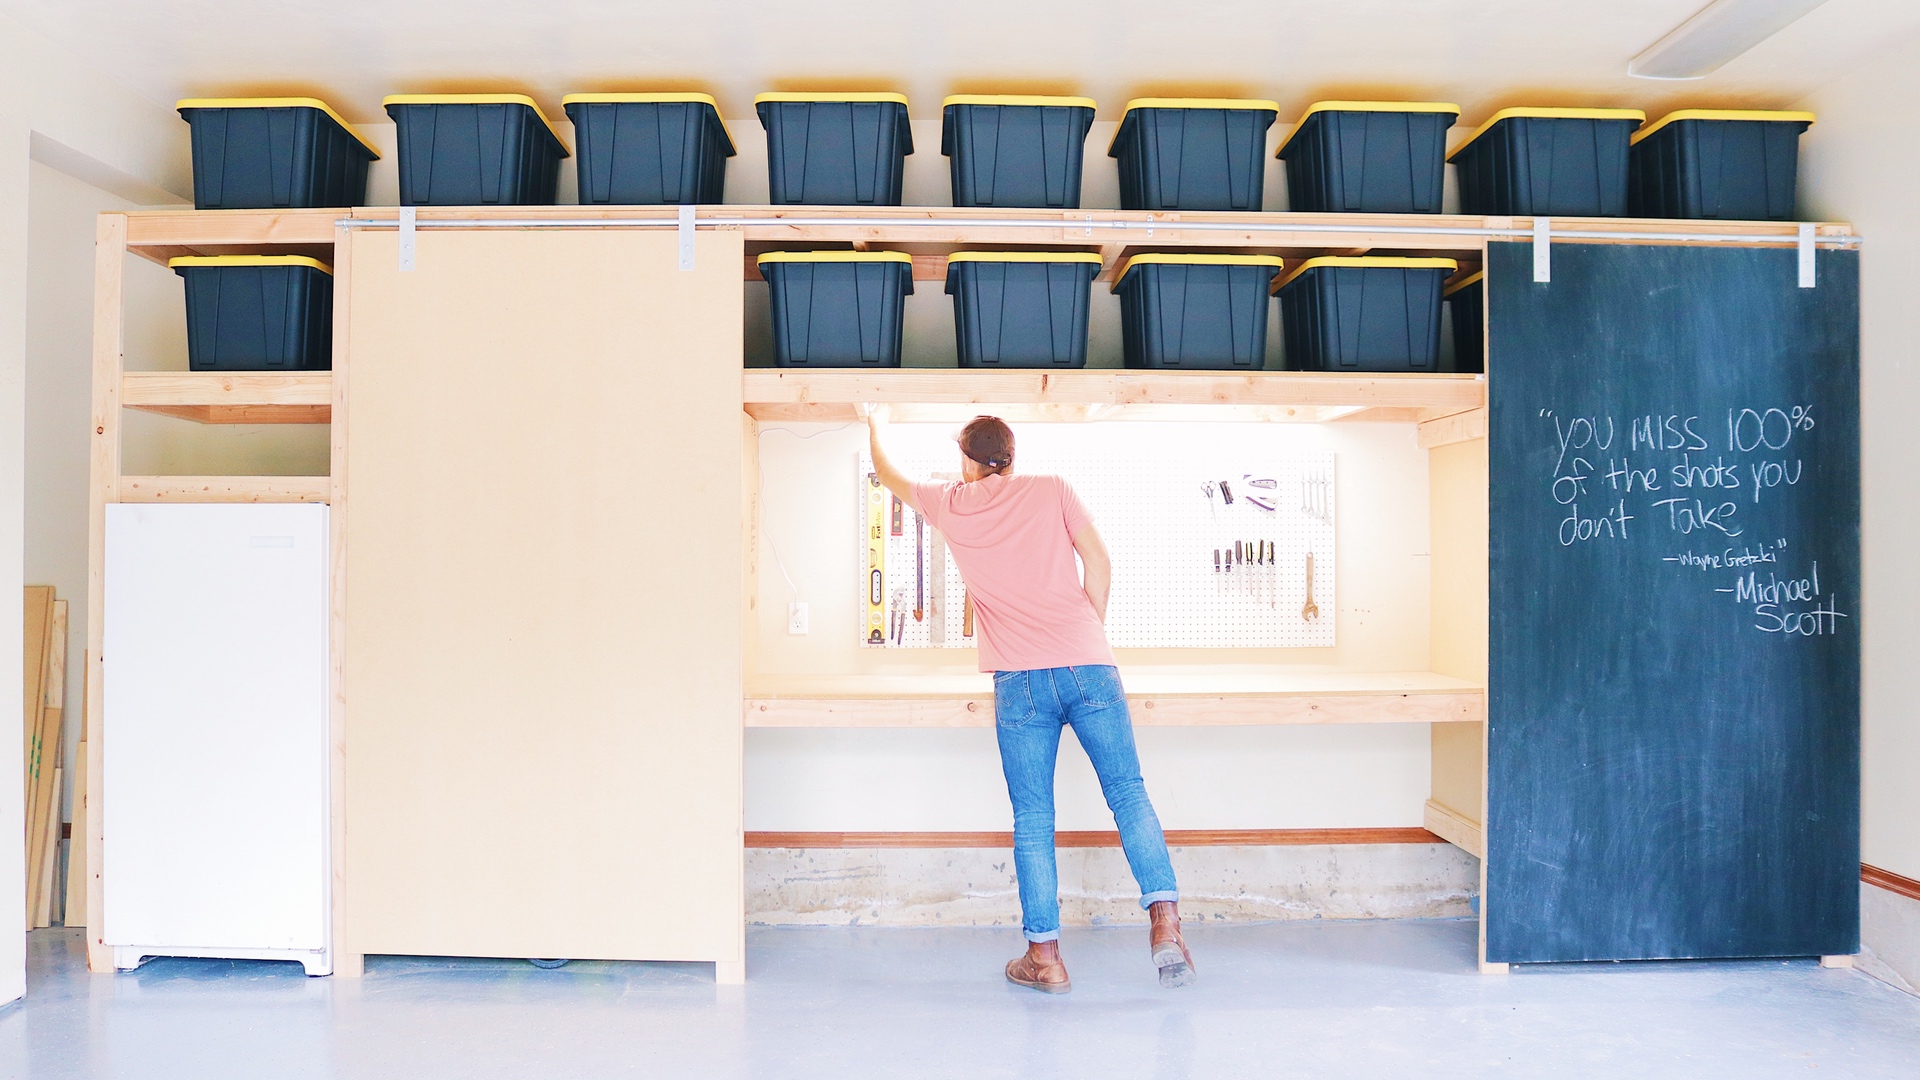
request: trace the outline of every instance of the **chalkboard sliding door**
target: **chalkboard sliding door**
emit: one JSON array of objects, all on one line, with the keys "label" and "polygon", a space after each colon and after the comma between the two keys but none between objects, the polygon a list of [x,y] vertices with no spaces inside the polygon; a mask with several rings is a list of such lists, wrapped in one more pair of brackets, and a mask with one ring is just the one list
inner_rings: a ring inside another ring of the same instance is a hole
[{"label": "chalkboard sliding door", "polygon": [[1799,289],[1793,249],[1555,244],[1552,282],[1533,283],[1529,243],[1491,243],[1487,254],[1490,532],[1485,959],[1491,963],[1844,954],[1858,951],[1859,639],[1858,255],[1820,251],[1815,289]]}]

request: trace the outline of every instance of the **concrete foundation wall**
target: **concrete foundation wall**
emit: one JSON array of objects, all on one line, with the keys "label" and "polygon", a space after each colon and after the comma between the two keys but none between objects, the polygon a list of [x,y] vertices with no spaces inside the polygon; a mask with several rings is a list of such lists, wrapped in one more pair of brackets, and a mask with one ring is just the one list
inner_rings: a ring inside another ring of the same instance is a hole
[{"label": "concrete foundation wall", "polygon": [[[1182,916],[1189,920],[1250,921],[1326,918],[1456,917],[1469,915],[1478,880],[1478,860],[1449,844],[1174,847],[1171,853],[1180,884]],[[746,851],[747,919],[756,925],[1019,926],[1020,910],[1011,849],[777,848]],[[1145,923],[1137,887],[1118,848],[1069,848],[1058,851],[1062,924],[1069,926]]]},{"label": "concrete foundation wall", "polygon": [[1861,935],[1863,954],[1858,965],[1869,973],[1910,993],[1920,994],[1920,901],[1862,882]]}]

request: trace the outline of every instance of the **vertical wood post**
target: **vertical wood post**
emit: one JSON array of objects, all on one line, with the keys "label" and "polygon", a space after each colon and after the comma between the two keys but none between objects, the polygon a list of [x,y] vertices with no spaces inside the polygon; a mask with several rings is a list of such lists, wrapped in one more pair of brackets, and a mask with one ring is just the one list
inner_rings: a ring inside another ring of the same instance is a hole
[{"label": "vertical wood post", "polygon": [[100,721],[104,704],[103,674],[105,507],[117,501],[121,467],[121,377],[124,370],[124,282],[128,217],[123,213],[104,213],[98,218],[96,232],[93,338],[93,380],[89,494],[89,558],[87,612],[87,655],[83,738],[88,749],[86,769],[90,791],[85,801],[88,970],[107,973],[113,970],[112,956],[102,932],[107,910],[103,894],[102,867],[105,849],[104,812],[107,796],[103,766],[105,743]]}]

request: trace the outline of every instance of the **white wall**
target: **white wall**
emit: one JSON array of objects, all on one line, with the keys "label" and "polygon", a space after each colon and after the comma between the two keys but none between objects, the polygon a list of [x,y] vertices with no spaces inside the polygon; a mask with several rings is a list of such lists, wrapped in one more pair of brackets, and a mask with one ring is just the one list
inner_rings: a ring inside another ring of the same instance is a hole
[{"label": "white wall", "polygon": [[1920,93],[1920,39],[1909,39],[1872,56],[1849,75],[1796,105],[1817,113],[1818,121],[1802,141],[1801,200],[1803,216],[1853,222],[1865,236],[1862,256],[1863,715],[1863,860],[1906,877],[1920,878],[1920,667],[1920,569],[1910,557],[1920,520],[1911,468],[1911,418],[1920,407],[1920,366],[1914,353],[1920,338],[1920,185],[1920,116],[1911,105]]},{"label": "white wall", "polygon": [[[1030,452],[1152,456],[1156,447],[1221,447],[1251,454],[1330,449],[1336,456],[1338,514],[1336,647],[1311,649],[1121,650],[1122,674],[1152,665],[1257,664],[1311,671],[1425,671],[1429,665],[1428,467],[1409,424],[1187,424],[1111,423],[1016,425],[1016,435]],[[1137,735],[1150,792],[1167,828],[1322,828],[1418,825],[1430,787],[1428,726],[1385,724],[1311,727],[1139,729]],[[761,435],[762,499],[757,670],[767,675],[972,671],[977,660],[973,649],[892,651],[861,648],[855,463],[865,432],[857,426],[768,425]],[[1005,830],[1011,821],[992,731],[970,730],[753,730],[748,735],[747,826],[755,830]],[[1060,758],[1059,812],[1062,829],[1112,828],[1085,756],[1069,745]],[[953,451],[949,426],[898,425],[890,439],[895,455]],[[810,634],[785,633],[785,606],[795,597],[810,604]]]},{"label": "white wall", "polygon": [[[110,73],[93,68],[89,61],[0,16],[0,596],[18,596],[23,582],[28,373],[27,344],[29,306],[32,158],[58,158],[98,183],[160,198],[187,190],[186,143],[164,107],[123,90]],[[19,928],[24,924],[24,867],[19,712],[0,724],[0,927]],[[0,1003],[25,993],[25,937],[15,929],[0,931]],[[0,657],[21,655],[21,620],[0,618]],[[0,662],[0,701],[20,701],[20,668]]]},{"label": "white wall", "polygon": [[[29,165],[28,266],[24,554],[25,581],[52,585],[69,604],[69,621],[66,747],[68,789],[61,798],[65,820],[70,820],[72,764],[81,732],[80,709],[86,640],[88,425],[91,405],[93,241],[97,213],[133,209],[139,205],[35,160]],[[328,469],[328,442],[325,427],[210,426],[130,411],[123,443],[126,470],[135,474],[258,472],[323,475]],[[132,369],[183,370],[187,367],[183,292],[179,277],[144,258],[129,257],[126,270],[125,301],[128,365]]]}]

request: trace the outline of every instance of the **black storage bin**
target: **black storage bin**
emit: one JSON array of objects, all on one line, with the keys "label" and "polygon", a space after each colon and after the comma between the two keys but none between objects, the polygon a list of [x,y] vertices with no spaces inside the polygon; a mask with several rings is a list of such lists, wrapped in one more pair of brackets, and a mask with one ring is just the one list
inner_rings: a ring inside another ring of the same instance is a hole
[{"label": "black storage bin", "polygon": [[914,152],[905,96],[891,93],[766,93],[755,97],[755,109],[767,134],[770,203],[779,204],[900,206],[905,156]]},{"label": "black storage bin", "polygon": [[1281,308],[1286,369],[1293,370],[1398,372],[1437,370],[1442,283],[1458,268],[1454,260],[1429,258],[1327,257],[1308,260],[1275,286]]},{"label": "black storage bin", "polygon": [[1793,220],[1795,212],[1798,140],[1816,117],[1808,112],[1685,110],[1670,114],[1633,135],[1630,157],[1630,207],[1633,217],[1744,220]]},{"label": "black storage bin", "polygon": [[953,206],[1072,208],[1080,207],[1085,141],[1094,117],[1096,103],[1092,99],[1071,97],[962,95],[949,97],[943,102],[942,153],[950,158]]},{"label": "black storage bin", "polygon": [[1511,108],[1497,112],[1449,156],[1457,166],[1462,213],[1480,215],[1620,217],[1627,213],[1628,144],[1635,129],[1644,121],[1644,113],[1636,110]]},{"label": "black storage bin", "polygon": [[175,108],[190,126],[195,209],[248,209],[350,207],[364,203],[369,164],[380,155],[323,101],[310,98],[180,99]]},{"label": "black storage bin", "polygon": [[776,364],[782,367],[901,367],[903,301],[913,290],[911,257],[901,252],[812,251],[762,253],[756,261],[770,288]]},{"label": "black storage bin", "polygon": [[401,206],[542,205],[554,204],[560,160],[569,153],[533,100],[521,95],[394,95],[383,99],[384,109],[396,121]]},{"label": "black storage bin", "polygon": [[965,368],[1084,368],[1086,361],[1091,284],[1101,268],[1101,257],[1093,253],[1013,251],[990,252],[970,251],[950,255],[944,291],[953,296],[959,366]]},{"label": "black storage bin", "polygon": [[1326,101],[1314,103],[1275,154],[1285,162],[1290,210],[1300,212],[1437,213],[1441,211],[1447,131],[1458,118],[1459,107],[1449,103],[1421,102]]},{"label": "black storage bin", "polygon": [[1129,101],[1108,155],[1118,159],[1122,208],[1130,210],[1262,210],[1266,133],[1278,115],[1278,104],[1265,100],[1144,98]]},{"label": "black storage bin", "polygon": [[1111,290],[1119,295],[1122,307],[1124,364],[1130,368],[1214,370],[1256,370],[1264,367],[1272,280],[1282,268],[1281,258],[1268,256],[1192,254],[1143,254],[1132,257],[1122,268]]},{"label": "black storage bin", "polygon": [[306,256],[178,256],[168,264],[184,280],[187,315],[189,366],[196,371],[281,371],[326,370],[331,368],[332,278],[328,267]]},{"label": "black storage bin", "polygon": [[712,96],[694,93],[608,94],[568,94],[561,102],[574,127],[577,183],[580,204],[658,205],[722,203],[727,159],[737,153]]},{"label": "black storage bin", "polygon": [[1444,299],[1451,311],[1452,337],[1455,346],[1453,372],[1484,372],[1484,271],[1473,274],[1445,289]]}]

